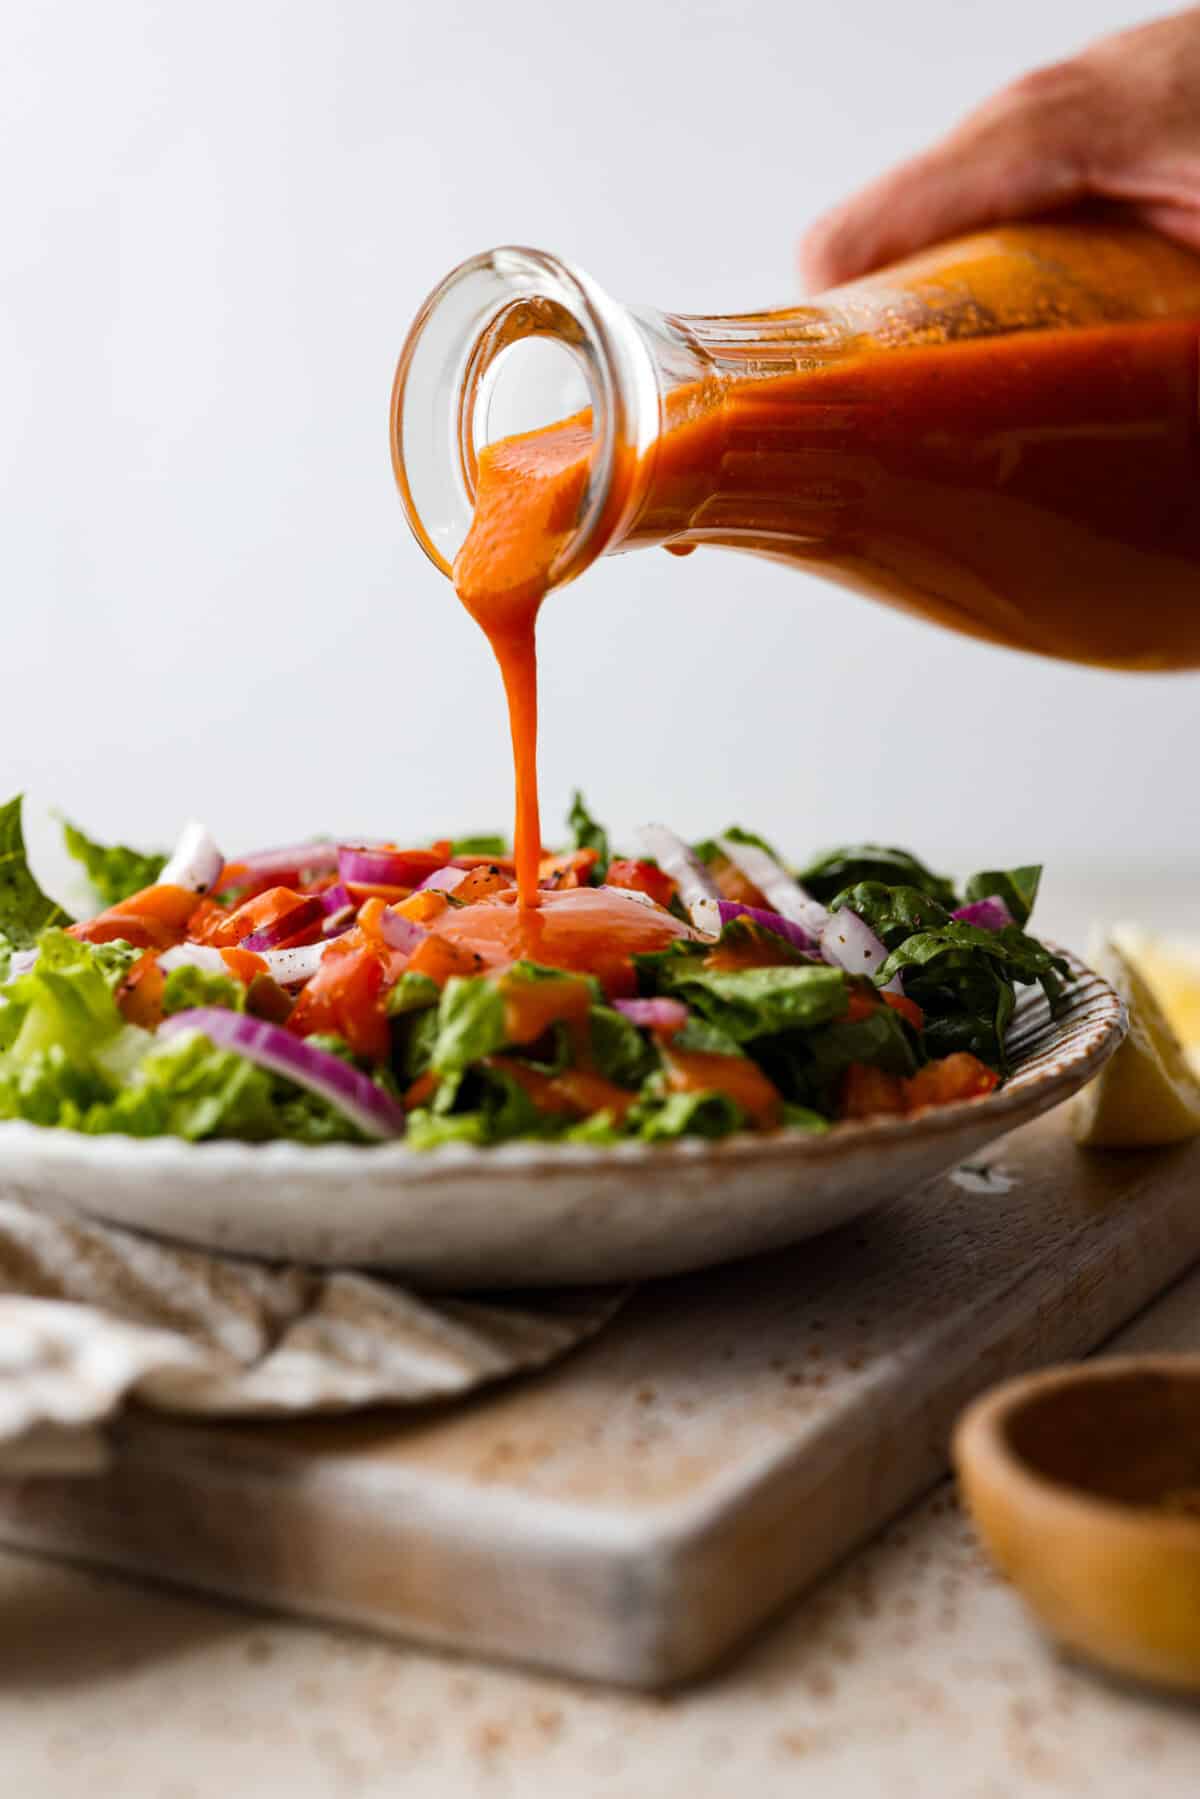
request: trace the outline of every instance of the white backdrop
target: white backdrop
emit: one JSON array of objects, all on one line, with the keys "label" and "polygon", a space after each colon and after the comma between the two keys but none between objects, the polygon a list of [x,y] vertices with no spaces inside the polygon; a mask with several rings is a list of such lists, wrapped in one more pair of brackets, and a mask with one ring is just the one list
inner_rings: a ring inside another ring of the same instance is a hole
[{"label": "white backdrop", "polygon": [[[511,796],[499,683],[479,635],[409,538],[389,474],[385,416],[394,361],[415,306],[455,261],[497,241],[528,241],[578,260],[616,295],[691,312],[780,303],[796,293],[793,242],[810,215],[941,128],[1005,77],[1150,11],[1129,0],[932,0],[903,8],[877,0],[692,0],[692,4],[370,0],[42,1],[5,10],[0,139],[6,194],[0,231],[0,457],[3,461],[3,782],[51,797],[94,829],[153,842],[199,811],[231,849],[317,829],[414,834],[508,822]],[[742,818],[800,848],[860,833],[911,842],[946,860],[1045,858],[1061,869],[1181,859],[1195,805],[1178,797],[1200,747],[1195,681],[1080,672],[953,640],[809,577],[713,550],[682,561],[654,552],[612,560],[544,610],[544,802],[555,824],[574,781],[622,829],[652,814],[692,831]]]}]

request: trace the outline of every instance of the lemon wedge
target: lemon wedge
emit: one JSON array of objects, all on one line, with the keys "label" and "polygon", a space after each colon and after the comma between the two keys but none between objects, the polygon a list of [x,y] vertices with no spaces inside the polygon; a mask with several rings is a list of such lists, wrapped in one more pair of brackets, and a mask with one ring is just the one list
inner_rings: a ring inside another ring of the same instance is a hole
[{"label": "lemon wedge", "polygon": [[1193,1072],[1200,1076],[1200,939],[1194,936],[1154,934],[1134,924],[1122,924],[1112,926],[1111,939],[1149,985],[1183,1045]]},{"label": "lemon wedge", "polygon": [[[1098,1148],[1148,1147],[1180,1142],[1200,1134],[1200,1081],[1150,977],[1144,953],[1152,941],[1126,927],[1120,927],[1091,954],[1092,966],[1117,989],[1129,1012],[1129,1035],[1093,1082],[1072,1103],[1072,1129],[1077,1143]],[[1193,1000],[1200,1011],[1200,965],[1184,981],[1179,972],[1179,957],[1159,951],[1157,965],[1165,992],[1172,993],[1177,1017],[1187,1017]]]}]

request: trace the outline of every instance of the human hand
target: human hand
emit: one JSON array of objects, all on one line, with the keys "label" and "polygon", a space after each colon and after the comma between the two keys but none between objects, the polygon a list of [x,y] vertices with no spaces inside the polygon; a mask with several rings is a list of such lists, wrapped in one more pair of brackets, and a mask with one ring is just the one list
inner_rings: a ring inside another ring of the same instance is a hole
[{"label": "human hand", "polygon": [[844,282],[943,238],[1010,219],[1030,216],[1094,196],[1126,202],[1143,223],[1200,251],[1200,12],[1198,8],[1099,41],[1074,58],[1029,73],[990,99],[938,144],[882,177],[815,223],[802,242],[799,258],[813,292]]}]

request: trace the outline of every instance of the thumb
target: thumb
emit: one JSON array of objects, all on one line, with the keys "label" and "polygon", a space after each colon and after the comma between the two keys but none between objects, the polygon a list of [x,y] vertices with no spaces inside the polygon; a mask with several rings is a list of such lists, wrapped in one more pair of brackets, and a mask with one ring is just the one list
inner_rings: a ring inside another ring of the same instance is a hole
[{"label": "thumb", "polygon": [[1092,72],[1081,62],[1060,65],[1028,75],[985,104],[939,144],[892,171],[820,219],[808,232],[800,247],[801,268],[811,292],[845,282],[936,241],[1002,220],[1043,212],[1080,198],[1088,189],[1089,148],[1100,102]]}]

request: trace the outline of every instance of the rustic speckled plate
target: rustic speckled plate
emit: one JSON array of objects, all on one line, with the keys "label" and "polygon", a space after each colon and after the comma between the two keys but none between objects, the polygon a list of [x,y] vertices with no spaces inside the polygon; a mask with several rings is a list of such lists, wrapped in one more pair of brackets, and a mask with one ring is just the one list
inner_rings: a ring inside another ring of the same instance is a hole
[{"label": "rustic speckled plate", "polygon": [[82,1136],[18,1123],[0,1124],[0,1194],[43,1207],[65,1208],[223,1251],[292,1260],[393,1269],[419,1284],[468,1288],[623,1280],[683,1271],[771,1249],[817,1234],[933,1178],[996,1138],[1054,1106],[1084,1085],[1117,1047],[1126,1029],[1122,1001],[1101,978],[1071,959],[1075,976],[1060,1017],[1052,1020],[1041,994],[1022,992],[1008,1041],[1014,1072],[999,1092],[904,1119],[846,1123],[821,1136],[742,1134],[721,1142],[599,1147],[514,1144],[486,1150],[454,1145],[422,1156],[396,1144],[381,1147],[253,1145]]}]

